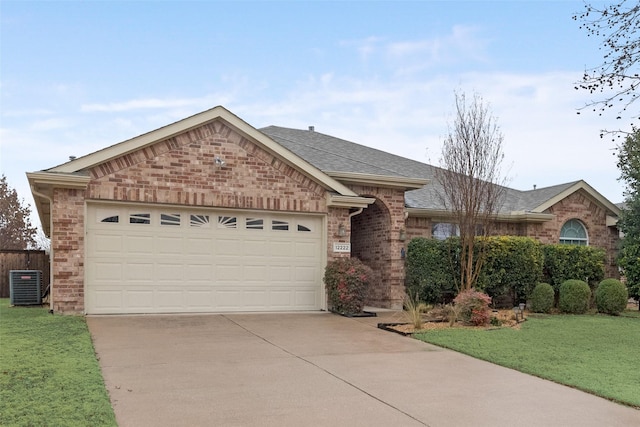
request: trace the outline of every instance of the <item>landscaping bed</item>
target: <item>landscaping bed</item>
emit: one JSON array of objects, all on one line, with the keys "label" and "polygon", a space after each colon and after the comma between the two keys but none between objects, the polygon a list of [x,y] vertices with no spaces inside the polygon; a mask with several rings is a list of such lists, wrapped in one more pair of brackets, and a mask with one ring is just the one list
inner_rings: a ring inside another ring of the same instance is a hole
[{"label": "landscaping bed", "polygon": [[[416,329],[413,324],[407,322],[387,323],[382,323],[378,324],[378,328],[398,333],[402,335],[411,335],[415,333],[447,329],[475,329],[482,330],[502,328],[514,328],[519,329],[522,321],[516,322],[513,310],[492,310],[491,317],[497,319],[499,324],[489,324],[482,326],[476,326],[464,325],[462,322],[458,321],[451,325],[449,320],[425,317],[421,328]],[[525,313],[525,320],[528,314]]]}]

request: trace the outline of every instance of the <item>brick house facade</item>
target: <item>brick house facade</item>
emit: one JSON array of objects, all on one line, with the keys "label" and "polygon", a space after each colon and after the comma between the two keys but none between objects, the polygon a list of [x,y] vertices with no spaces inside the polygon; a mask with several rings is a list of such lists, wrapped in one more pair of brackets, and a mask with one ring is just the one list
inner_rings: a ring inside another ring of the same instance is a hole
[{"label": "brick house facade", "polygon": [[[325,263],[336,257],[356,256],[374,268],[379,279],[368,300],[369,305],[400,308],[404,297],[404,255],[408,241],[415,236],[430,236],[433,223],[443,220],[443,211],[424,202],[432,199],[433,176],[429,166],[314,132],[272,127],[257,130],[220,106],[165,127],[44,171],[27,173],[44,230],[51,237],[52,259],[51,309],[66,313],[120,313],[312,310],[327,309],[322,276]],[[538,204],[529,212],[507,215],[501,225],[507,234],[532,236],[545,243],[557,242],[561,226],[569,218],[579,218],[587,228],[590,244],[604,247],[612,254],[617,242],[614,206],[583,182],[554,192],[552,197],[523,197]],[[227,275],[235,270],[240,280]]]}]

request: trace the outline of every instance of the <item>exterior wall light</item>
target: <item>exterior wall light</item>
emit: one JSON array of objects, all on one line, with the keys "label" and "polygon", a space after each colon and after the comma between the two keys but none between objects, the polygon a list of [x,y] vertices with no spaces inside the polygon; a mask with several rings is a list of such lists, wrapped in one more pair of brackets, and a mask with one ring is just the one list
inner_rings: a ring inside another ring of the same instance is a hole
[{"label": "exterior wall light", "polygon": [[399,240],[401,241],[405,241],[407,237],[406,232],[407,231],[403,228],[402,227],[399,231]]},{"label": "exterior wall light", "polygon": [[221,168],[225,166],[226,164],[226,162],[221,158],[222,157],[216,156],[214,160],[214,164],[216,168]]},{"label": "exterior wall light", "polygon": [[344,224],[340,224],[338,228],[338,230],[337,235],[340,237],[345,237],[346,235],[346,230]]}]

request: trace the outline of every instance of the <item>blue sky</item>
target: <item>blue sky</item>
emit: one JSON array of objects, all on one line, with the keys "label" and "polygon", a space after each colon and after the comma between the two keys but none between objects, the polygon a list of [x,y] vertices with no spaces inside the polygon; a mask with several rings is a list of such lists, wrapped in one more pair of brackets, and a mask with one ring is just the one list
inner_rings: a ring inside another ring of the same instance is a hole
[{"label": "blue sky", "polygon": [[441,145],[451,123],[455,91],[483,96],[504,135],[505,171],[513,188],[528,189],[584,179],[614,203],[623,199],[610,140],[598,137],[600,128],[623,126],[611,116],[601,117],[588,111],[575,114],[591,97],[573,88],[585,69],[601,62],[598,41],[588,37],[571,16],[584,8],[582,1],[298,1],[202,1],[194,2],[138,1],[51,2],[1,1],[0,8],[0,170],[28,204],[32,203],[25,172],[45,169],[65,162],[70,155],[80,156],[133,137],[221,104],[256,128],[272,125],[301,128],[313,125],[317,131],[429,163],[438,165]]}]

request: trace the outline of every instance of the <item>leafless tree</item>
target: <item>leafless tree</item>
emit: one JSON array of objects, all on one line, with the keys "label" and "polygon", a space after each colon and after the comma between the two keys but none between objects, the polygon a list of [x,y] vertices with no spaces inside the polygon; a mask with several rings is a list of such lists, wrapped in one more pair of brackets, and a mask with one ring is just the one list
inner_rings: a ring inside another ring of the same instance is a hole
[{"label": "leafless tree", "polygon": [[[588,90],[590,94],[601,93],[601,98],[586,104],[584,108],[591,108],[601,116],[607,109],[616,108],[617,118],[622,119],[626,114],[632,119],[638,119],[638,113],[629,111],[631,106],[640,96],[637,90],[640,84],[640,2],[622,0],[614,3],[597,5],[585,2],[585,10],[572,16],[574,20],[581,22],[580,28],[586,30],[589,37],[602,38],[602,44],[600,49],[603,53],[603,62],[599,65],[585,70],[582,80],[577,84],[576,89]],[[601,134],[613,134],[619,136],[625,136],[630,133],[619,130],[606,130]]]},{"label": "leafless tree", "polygon": [[[439,169],[436,177],[441,186],[440,197],[442,203],[459,229],[459,237],[461,246],[460,261],[460,277],[459,290],[465,290],[474,287],[485,257],[481,247],[476,248],[476,236],[489,236],[504,197],[506,179],[501,177],[501,168],[504,157],[502,146],[504,138],[494,118],[480,96],[476,94],[469,101],[464,94],[455,94],[455,119],[443,144]],[[474,248],[478,250],[474,256]]]}]

